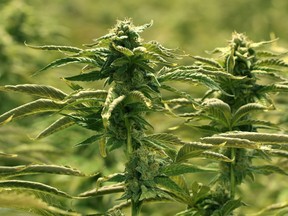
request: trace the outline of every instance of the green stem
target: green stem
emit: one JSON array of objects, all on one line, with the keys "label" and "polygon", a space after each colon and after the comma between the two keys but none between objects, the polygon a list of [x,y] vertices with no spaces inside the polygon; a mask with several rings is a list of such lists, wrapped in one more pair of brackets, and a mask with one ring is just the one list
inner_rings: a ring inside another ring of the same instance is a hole
[{"label": "green stem", "polygon": [[231,157],[234,161],[231,163],[230,168],[230,198],[233,199],[234,199],[235,195],[236,184],[235,179],[235,174],[234,170],[235,166],[235,160],[236,152],[235,148],[231,148]]},{"label": "green stem", "polygon": [[127,131],[127,152],[129,156],[133,153],[132,140],[131,131],[131,127],[129,122],[127,118],[125,118],[125,124]]},{"label": "green stem", "polygon": [[132,208],[132,212],[131,216],[139,216],[141,208],[142,202],[136,201],[131,200]]}]

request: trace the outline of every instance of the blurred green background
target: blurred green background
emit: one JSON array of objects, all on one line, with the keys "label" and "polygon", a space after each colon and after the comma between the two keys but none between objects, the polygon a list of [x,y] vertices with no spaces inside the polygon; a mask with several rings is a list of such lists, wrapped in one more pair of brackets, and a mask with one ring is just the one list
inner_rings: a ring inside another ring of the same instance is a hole
[{"label": "blurred green background", "polygon": [[[33,50],[25,46],[24,42],[34,45],[43,45],[47,44],[81,46],[86,43],[91,43],[93,39],[106,34],[109,29],[113,27],[117,19],[132,18],[136,26],[153,21],[153,26],[144,32],[142,36],[146,41],[155,40],[170,48],[178,48],[192,55],[208,55],[204,52],[220,46],[225,46],[233,31],[245,33],[252,41],[269,40],[279,36],[278,46],[288,47],[288,28],[287,24],[288,16],[288,0],[179,0],[175,1],[169,0],[53,0],[46,1],[38,0],[0,0],[0,85],[22,83],[30,83],[49,84],[67,90],[60,77],[66,74],[76,74],[80,68],[70,66],[65,68],[48,71],[35,77],[30,77],[33,73],[60,55],[49,52]],[[36,143],[30,140],[27,136],[34,136],[48,125],[47,119],[52,122],[53,117],[41,116],[35,121],[31,118],[0,128],[0,150],[6,152],[17,153],[23,156],[17,160],[0,159],[1,165],[10,165],[27,163],[55,163],[74,166],[88,173],[102,171],[106,174],[123,170],[123,164],[118,163],[122,158],[121,152],[115,152],[104,162],[94,146],[84,149],[75,149],[74,145],[84,139],[91,132],[80,130],[76,127],[68,130]],[[287,177],[272,176],[268,177],[256,177],[259,182],[245,185],[240,192],[248,206],[242,209],[241,215],[258,210],[269,204],[280,201],[287,201],[288,194]],[[94,179],[82,180],[75,178],[72,182],[68,177],[54,178],[47,176],[37,177],[41,181],[59,185],[68,192],[75,193],[95,185]],[[18,105],[31,100],[31,98],[13,94],[0,93],[0,109],[1,113]],[[91,200],[77,204],[80,208],[91,210],[99,202],[104,208],[111,205],[109,198],[101,200]],[[172,127],[175,120],[170,120],[171,124],[159,125],[154,129],[159,132],[167,130],[167,125]],[[174,209],[163,208],[163,215],[173,215]],[[160,208],[154,204],[151,209],[147,209],[143,215],[153,215],[153,208]],[[152,123],[168,117],[151,117]],[[193,59],[185,58],[181,63],[190,64]],[[192,90],[197,95],[203,89],[196,87]],[[196,180],[209,181],[202,177],[192,176]],[[5,213],[3,209],[3,214],[10,215],[24,215],[21,213]],[[188,139],[193,138],[193,134],[188,137],[182,137]],[[287,106],[287,98],[282,99]],[[248,204],[254,205],[251,209]]]}]

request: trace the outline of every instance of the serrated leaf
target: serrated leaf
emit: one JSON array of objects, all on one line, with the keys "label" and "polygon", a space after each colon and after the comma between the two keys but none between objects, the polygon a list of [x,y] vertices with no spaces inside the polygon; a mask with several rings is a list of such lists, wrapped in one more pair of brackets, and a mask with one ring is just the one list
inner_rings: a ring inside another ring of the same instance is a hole
[{"label": "serrated leaf", "polygon": [[50,99],[56,99],[61,100],[63,99],[68,95],[62,91],[51,86],[46,85],[28,84],[22,84],[20,85],[5,85],[3,88],[4,90],[20,92],[26,93],[30,95],[34,95]]},{"label": "serrated leaf", "polygon": [[20,166],[0,166],[0,177],[3,178],[8,178],[16,176],[28,175],[39,174],[56,174],[63,175],[82,176],[86,176],[78,170],[75,169],[70,167],[65,166],[49,165],[22,165]]},{"label": "serrated leaf", "polygon": [[45,202],[41,199],[31,194],[24,192],[17,191],[11,190],[1,190],[0,193],[0,207],[2,208],[6,208],[21,209],[25,211],[30,212],[34,210],[38,210],[43,209],[53,213],[54,215],[57,214],[73,216],[79,216],[81,215],[74,212],[70,212],[66,210],[60,209],[59,207],[55,207],[46,202]]},{"label": "serrated leaf", "polygon": [[85,89],[86,90],[82,90],[72,93],[74,94],[71,94],[67,97],[66,98],[67,103],[73,103],[73,102],[78,100],[79,99],[83,100],[91,98],[99,98],[103,99],[106,98],[107,94],[107,91],[105,90],[101,90]]},{"label": "serrated leaf", "polygon": [[279,167],[278,166],[270,165],[264,165],[260,166],[255,166],[251,167],[252,171],[256,173],[267,175],[274,173],[276,173],[284,175],[288,175],[288,173]]},{"label": "serrated leaf", "polygon": [[190,199],[189,193],[188,193],[177,185],[176,183],[169,178],[168,177],[160,176],[162,177],[158,176],[160,177],[155,177],[154,180],[157,186],[158,187],[163,190],[167,192],[171,195],[175,197],[176,199],[180,199],[183,203],[184,200],[184,203],[189,203],[189,199]]},{"label": "serrated leaf", "polygon": [[257,143],[250,141],[246,139],[234,138],[217,136],[214,136],[210,137],[204,137],[200,140],[208,144],[218,145],[222,145],[222,147],[227,147],[251,149],[259,149],[259,145],[257,145]]},{"label": "serrated leaf", "polygon": [[224,155],[223,154],[210,151],[203,151],[205,152],[201,152],[200,155],[201,156],[206,158],[211,159],[218,161],[229,162],[233,162],[233,159],[231,159]]},{"label": "serrated leaf", "polygon": [[[117,106],[118,105],[124,100],[126,96],[124,95],[122,95],[118,97],[113,100],[106,108],[105,104],[103,110],[101,114],[103,119],[103,123],[105,127],[108,125],[109,119],[113,111]],[[105,103],[106,105],[106,102]]]},{"label": "serrated leaf", "polygon": [[142,92],[134,90],[129,93],[125,99],[125,104],[136,103],[134,102],[139,102],[143,104],[146,104],[144,105],[148,108],[151,108],[152,107],[152,103],[150,99],[145,96]]},{"label": "serrated leaf", "polygon": [[176,164],[171,164],[167,166],[164,167],[161,172],[162,173],[168,176],[175,176],[184,174],[188,173],[205,172],[215,172],[216,170],[205,168],[197,166],[191,165],[192,164],[178,163],[174,163]]},{"label": "serrated leaf", "polygon": [[63,106],[63,104],[55,102],[55,101],[48,99],[39,99],[34,101],[33,101],[20,106],[13,109],[5,113],[0,116],[0,123],[3,122],[12,116],[14,117],[10,120],[13,120],[19,118],[25,117],[31,115],[46,112],[59,111]]},{"label": "serrated leaf", "polygon": [[58,59],[52,62],[46,66],[35,73],[33,74],[35,75],[41,72],[51,68],[59,67],[64,66],[68,64],[75,63],[82,63],[91,64],[95,66],[98,66],[98,63],[94,59],[86,57],[68,57],[66,58]]},{"label": "serrated leaf", "polygon": [[216,60],[208,58],[204,58],[199,56],[193,56],[193,58],[199,61],[209,65],[213,66],[217,68],[222,68],[222,64],[221,66]]},{"label": "serrated leaf", "polygon": [[112,45],[114,49],[128,57],[132,56],[134,55],[133,51],[132,51],[129,49],[125,47],[119,45],[115,45],[113,42]]},{"label": "serrated leaf", "polygon": [[225,203],[224,204],[221,208],[221,216],[230,216],[233,211],[243,205],[240,199],[236,199],[238,200],[230,200]]},{"label": "serrated leaf", "polygon": [[179,150],[176,158],[176,162],[179,162],[184,161],[193,157],[199,156],[201,152],[202,152],[208,149],[212,149],[216,147],[215,146],[211,144],[205,144],[198,142],[191,142],[186,144]]},{"label": "serrated leaf", "polygon": [[103,134],[98,134],[91,136],[78,144],[75,146],[80,146],[87,145],[91,144],[99,140],[103,137]]},{"label": "serrated leaf", "polygon": [[25,44],[26,46],[30,48],[44,50],[53,50],[69,52],[78,53],[82,51],[82,49],[76,47],[68,46],[64,46],[50,45],[38,46],[30,45],[26,43]]},{"label": "serrated leaf", "polygon": [[68,198],[72,198],[72,196],[58,189],[38,182],[27,181],[21,180],[1,180],[0,183],[0,188],[6,189],[8,188],[25,190],[32,191],[36,191],[41,193],[45,193],[50,195],[63,197]]},{"label": "serrated leaf", "polygon": [[115,184],[117,185],[104,186],[98,189],[93,189],[83,193],[82,193],[77,196],[82,198],[86,197],[96,197],[105,195],[110,194],[118,193],[123,192],[125,191],[125,187],[123,185]]},{"label": "serrated leaf", "polygon": [[43,130],[43,131],[39,133],[35,139],[41,139],[57,132],[67,128],[75,124],[75,121],[69,117],[65,116],[64,116],[54,122],[49,126]]},{"label": "serrated leaf", "polygon": [[147,139],[148,138],[155,141],[156,139],[159,142],[170,145],[182,145],[185,143],[182,141],[176,136],[172,134],[164,133],[157,133],[155,134],[147,135]]},{"label": "serrated leaf", "polygon": [[282,60],[281,59],[272,58],[268,59],[259,60],[254,64],[257,66],[275,66],[284,67],[288,67],[288,64]]},{"label": "serrated leaf", "polygon": [[230,106],[226,103],[220,100],[215,98],[216,99],[209,99],[205,101],[202,105],[204,106],[203,110],[208,113],[209,113],[209,117],[216,120],[220,122],[224,125],[229,128],[230,127],[231,115],[231,111]]},{"label": "serrated leaf", "polygon": [[232,132],[219,134],[220,136],[227,137],[244,139],[251,140],[249,141],[255,142],[267,144],[275,144],[288,143],[288,135],[282,134],[271,134],[267,133],[249,132],[241,132],[237,131],[239,132]]},{"label": "serrated leaf", "polygon": [[242,106],[233,114],[232,121],[232,127],[236,125],[239,120],[252,112],[261,110],[265,110],[269,108],[267,107],[257,103],[249,103]]},{"label": "serrated leaf", "polygon": [[83,73],[78,75],[67,77],[65,77],[66,80],[73,81],[77,81],[88,82],[100,80],[105,78],[109,76],[106,74],[104,74],[99,71],[90,71],[92,72]]},{"label": "serrated leaf", "polygon": [[[278,210],[280,210],[288,207],[288,201],[280,203],[278,203],[270,205],[266,207],[262,210],[256,213],[255,216],[257,216],[268,215],[265,213],[269,213],[267,214],[272,215],[271,212]],[[277,216],[279,215],[277,214],[272,214]],[[284,216],[286,215],[282,215],[280,216]]]}]

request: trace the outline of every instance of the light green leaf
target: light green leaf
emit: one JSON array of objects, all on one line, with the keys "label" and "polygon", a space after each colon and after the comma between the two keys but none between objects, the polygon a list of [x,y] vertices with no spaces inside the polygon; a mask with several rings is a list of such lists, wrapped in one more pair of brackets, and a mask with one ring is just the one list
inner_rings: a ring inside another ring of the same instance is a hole
[{"label": "light green leaf", "polygon": [[213,137],[207,137],[201,138],[201,142],[202,141],[208,144],[219,145],[227,147],[239,148],[252,149],[259,149],[259,145],[256,143],[252,141],[250,141],[246,139],[235,138],[227,137],[215,136],[211,136]]},{"label": "light green leaf", "polygon": [[178,163],[174,163],[176,164],[171,164],[167,166],[165,166],[163,170],[160,172],[168,176],[175,176],[188,173],[203,172],[215,172],[216,170],[205,168],[197,166],[191,165],[192,164]]},{"label": "light green leaf", "polygon": [[66,210],[60,209],[59,207],[55,207],[45,202],[41,199],[33,195],[26,192],[22,192],[9,189],[10,190],[0,190],[0,207],[2,208],[17,209],[21,209],[24,211],[30,212],[34,210],[46,210],[53,213],[54,215],[58,214],[70,216],[79,216],[81,215],[74,212],[70,212]]},{"label": "light green leaf", "polygon": [[67,94],[58,89],[54,88],[54,87],[46,85],[28,84],[22,84],[20,85],[5,85],[3,88],[3,90],[21,92],[26,93],[30,95],[34,95],[50,99],[56,99],[60,100],[64,99],[67,95]]},{"label": "light green leaf", "polygon": [[154,133],[156,134],[147,135],[147,139],[148,138],[154,141],[155,141],[155,140],[161,143],[167,144],[170,145],[182,145],[185,143],[182,141],[176,136],[172,134],[164,133]]},{"label": "light green leaf", "polygon": [[134,90],[135,91],[131,91],[126,97],[124,102],[125,104],[129,104],[133,103],[138,102],[145,104],[145,105],[147,108],[151,108],[152,107],[152,103],[150,99],[145,96],[142,92]]},{"label": "light green leaf", "polygon": [[176,158],[176,162],[179,162],[184,161],[193,157],[199,156],[201,152],[202,152],[208,149],[212,149],[216,147],[215,146],[211,144],[205,144],[198,142],[191,142],[186,144],[179,150]]},{"label": "light green leaf", "polygon": [[216,60],[209,58],[205,58],[198,56],[193,56],[193,58],[199,61],[209,65],[213,66],[217,68],[222,68],[222,64],[221,66]]},{"label": "light green leaf", "polygon": [[154,180],[157,186],[158,187],[163,190],[167,192],[171,195],[177,199],[178,199],[185,203],[189,203],[189,199],[190,199],[189,193],[185,192],[187,191],[181,188],[173,181],[170,178],[162,176],[160,177],[155,177]]},{"label": "light green leaf", "polygon": [[283,61],[284,60],[271,58],[269,59],[259,60],[254,64],[257,66],[275,66],[284,67],[288,67],[288,64]]},{"label": "light green leaf", "polygon": [[78,170],[75,169],[70,167],[65,166],[49,165],[22,165],[20,166],[0,166],[0,177],[3,178],[8,178],[16,176],[26,175],[39,174],[58,174],[63,175],[82,176],[86,176]]},{"label": "light green leaf", "polygon": [[64,116],[54,122],[49,126],[41,132],[39,133],[35,139],[40,139],[46,137],[59,131],[67,128],[75,124],[75,121],[69,117],[65,116]]},{"label": "light green leaf", "polygon": [[77,146],[79,146],[88,145],[97,141],[101,139],[102,137],[103,139],[103,134],[98,134],[94,135],[88,138],[76,145]]},{"label": "light green leaf", "polygon": [[52,112],[59,111],[63,106],[63,104],[55,102],[55,101],[48,99],[40,99],[33,101],[20,106],[9,111],[5,113],[0,116],[0,123],[3,122],[12,116],[13,116],[12,120],[35,114],[46,112]]},{"label": "light green leaf", "polygon": [[260,166],[254,166],[250,168],[254,171],[253,172],[261,174],[268,175],[274,173],[276,173],[284,175],[288,175],[288,173],[279,167],[278,166],[270,165],[264,165]]},{"label": "light green leaf", "polygon": [[78,195],[78,197],[84,198],[87,197],[96,197],[105,195],[109,194],[120,193],[125,191],[125,187],[122,185],[117,184],[115,185],[104,186],[98,189],[98,188],[84,192]]},{"label": "light green leaf", "polygon": [[32,191],[36,191],[41,193],[45,193],[50,195],[63,197],[68,198],[72,198],[72,196],[60,190],[50,186],[37,182],[28,181],[20,180],[1,180],[0,183],[0,188],[7,189],[7,188],[23,190]]},{"label": "light green leaf", "polygon": [[44,50],[50,50],[63,51],[67,52],[78,53],[82,51],[82,49],[76,47],[68,46],[62,46],[52,45],[36,46],[30,45],[26,43],[25,44],[26,46],[30,48]]},{"label": "light green leaf", "polygon": [[98,63],[94,59],[86,57],[68,57],[66,58],[58,59],[52,62],[43,68],[38,71],[33,75],[35,75],[41,72],[50,68],[52,68],[64,66],[68,64],[75,63],[82,63],[91,64],[95,66],[98,66]]},{"label": "light green leaf", "polygon": [[288,143],[288,135],[282,134],[275,134],[252,132],[242,132],[238,131],[236,132],[232,132],[219,134],[220,136],[227,137],[235,138],[246,139],[251,141],[254,142],[266,144],[275,144]]},{"label": "light green leaf", "polygon": [[112,100],[114,101],[110,101],[109,93],[108,92],[108,96],[107,96],[103,110],[101,114],[103,119],[103,123],[106,128],[108,125],[109,119],[113,111],[117,106],[118,105],[124,100],[126,96],[124,95],[122,95],[114,99]]},{"label": "light green leaf", "polygon": [[257,103],[249,103],[242,106],[233,114],[232,121],[232,127],[236,125],[239,120],[252,112],[261,110],[265,110],[269,108],[267,107]]},{"label": "light green leaf", "polygon": [[230,127],[231,115],[231,111],[230,106],[226,103],[218,99],[214,98],[215,99],[209,99],[205,101],[202,105],[204,106],[203,110],[208,113],[211,118],[216,120],[220,122],[224,125],[229,128]]},{"label": "light green leaf", "polygon": [[78,100],[79,99],[83,100],[93,98],[105,99],[107,95],[107,91],[105,90],[99,90],[87,89],[83,89],[85,90],[80,90],[73,93],[68,96],[65,101],[68,103],[72,103]]},{"label": "light green leaf", "polygon": [[202,156],[206,158],[215,160],[220,161],[229,162],[233,162],[233,159],[231,159],[224,155],[219,153],[208,151],[203,151],[205,152],[201,152],[200,156]]},{"label": "light green leaf", "polygon": [[119,45],[115,45],[113,42],[112,45],[114,49],[128,57],[132,56],[134,55],[133,51],[132,51],[129,49],[125,47]]}]

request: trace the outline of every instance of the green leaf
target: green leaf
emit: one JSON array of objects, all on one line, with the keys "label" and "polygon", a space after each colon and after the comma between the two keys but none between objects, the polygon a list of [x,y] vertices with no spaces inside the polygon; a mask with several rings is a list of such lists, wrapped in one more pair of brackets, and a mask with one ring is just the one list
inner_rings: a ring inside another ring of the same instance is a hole
[{"label": "green leaf", "polygon": [[209,65],[213,66],[217,68],[222,68],[222,65],[221,65],[216,61],[213,59],[209,58],[205,58],[198,56],[193,56],[193,58],[199,61]]},{"label": "green leaf", "polygon": [[256,142],[266,144],[275,144],[288,143],[288,135],[282,134],[271,134],[267,133],[249,132],[243,132],[237,131],[239,132],[232,132],[219,134],[220,136],[227,137],[244,139],[251,140],[249,141]]},{"label": "green leaf", "polygon": [[215,172],[216,170],[206,168],[198,167],[200,166],[196,166],[189,164],[181,163],[177,163],[175,164],[171,164],[167,166],[163,167],[165,168],[160,172],[168,176],[175,176],[188,173],[203,172]]},{"label": "green leaf", "polygon": [[209,144],[217,145],[221,145],[221,147],[230,147],[236,148],[255,149],[259,149],[259,145],[256,143],[252,141],[245,139],[237,138],[225,137],[217,136],[214,136],[210,137],[205,137],[201,138],[201,142],[202,141]]},{"label": "green leaf", "polygon": [[59,207],[55,207],[46,202],[45,203],[42,199],[38,198],[34,195],[30,194],[26,192],[22,192],[13,190],[9,189],[11,190],[1,190],[0,193],[0,207],[2,208],[17,209],[21,209],[24,211],[30,212],[34,212],[36,210],[46,210],[53,213],[53,215],[60,215],[58,214],[64,215],[75,216],[79,216],[81,215],[74,212],[70,212],[66,210],[60,209]]},{"label": "green leaf", "polygon": [[86,89],[82,90],[81,88],[81,90],[74,92],[67,97],[65,101],[68,103],[72,103],[80,99],[81,101],[87,99],[94,99],[98,98],[101,99],[105,99],[107,95],[107,91],[105,90],[100,90]]},{"label": "green leaf", "polygon": [[82,49],[76,47],[68,46],[62,46],[52,45],[36,46],[30,45],[25,43],[26,46],[30,48],[44,50],[52,50],[63,51],[67,52],[78,53],[82,51]]},{"label": "green leaf", "polygon": [[233,114],[232,121],[232,127],[236,125],[239,120],[252,112],[261,110],[265,110],[268,109],[267,107],[257,103],[249,103],[242,106]]},{"label": "green leaf", "polygon": [[0,177],[3,178],[10,178],[16,176],[28,175],[37,174],[58,174],[63,175],[82,176],[86,176],[78,170],[75,169],[70,167],[65,166],[49,165],[22,165],[20,166],[0,166]]},{"label": "green leaf", "polygon": [[251,168],[253,172],[261,174],[268,175],[275,173],[284,175],[288,175],[288,173],[282,169],[277,166],[271,165],[263,165],[261,166],[252,166]]},{"label": "green leaf", "polygon": [[24,189],[28,191],[36,191],[42,193],[48,194],[50,195],[63,197],[68,198],[72,198],[72,196],[62,191],[50,186],[37,182],[28,181],[20,180],[1,180],[0,183],[0,188],[4,188],[3,189],[7,188],[24,190]]},{"label": "green leaf", "polygon": [[266,59],[257,61],[255,64],[257,66],[273,66],[288,67],[288,64],[283,61],[284,60],[271,58],[270,59]]},{"label": "green leaf", "polygon": [[134,55],[133,51],[132,51],[129,49],[125,47],[119,45],[115,45],[113,42],[112,45],[114,49],[128,57],[132,56]]},{"label": "green leaf", "polygon": [[230,106],[226,103],[220,100],[215,98],[216,99],[209,99],[205,101],[202,105],[204,106],[203,110],[208,113],[209,113],[209,117],[215,120],[220,122],[225,126],[229,128],[230,127],[231,115],[231,111]]},{"label": "green leaf", "polygon": [[104,186],[98,189],[98,188],[84,192],[78,195],[78,197],[84,198],[87,197],[94,197],[103,196],[109,194],[120,193],[125,191],[125,187],[122,185],[117,184],[115,185]]},{"label": "green leaf", "polygon": [[129,93],[125,99],[125,104],[129,104],[137,102],[139,102],[143,104],[146,104],[144,105],[148,108],[151,108],[152,107],[152,103],[150,99],[145,96],[142,92],[134,90],[134,91],[129,92]]},{"label": "green leaf", "polygon": [[78,81],[87,82],[100,80],[105,78],[108,77],[108,74],[104,74],[99,71],[90,71],[92,72],[83,73],[78,75],[67,77],[65,77],[66,80],[73,81]]},{"label": "green leaf", "polygon": [[[275,212],[272,214],[273,211],[277,211],[288,207],[288,201],[285,201],[285,202],[273,204],[266,207],[262,210],[258,212],[254,215],[256,216],[269,215],[267,214],[272,215],[278,216],[278,214],[275,214]],[[286,215],[282,215],[280,216],[284,216]]]},{"label": "green leaf", "polygon": [[3,122],[12,116],[12,120],[30,115],[46,112],[52,112],[59,111],[63,106],[63,104],[55,102],[55,101],[48,99],[39,99],[34,101],[33,101],[20,106],[9,111],[5,113],[0,116],[0,123]]},{"label": "green leaf", "polygon": [[35,75],[45,70],[52,68],[64,66],[68,64],[75,63],[82,63],[91,64],[95,66],[98,66],[98,62],[93,59],[85,57],[68,57],[66,58],[58,59],[52,62],[43,68],[38,71],[33,75]]},{"label": "green leaf", "polygon": [[169,193],[169,194],[174,196],[175,198],[180,200],[185,203],[188,203],[190,198],[189,194],[184,190],[177,185],[177,184],[168,177],[160,176],[162,177],[158,176],[160,177],[155,177],[154,180],[157,186],[158,187],[163,190]]},{"label": "green leaf", "polygon": [[203,84],[207,86],[212,89],[219,90],[221,89],[219,85],[212,79],[210,77],[203,74],[198,73],[192,70],[177,70],[175,71],[166,73],[159,76],[158,79],[159,82],[172,81],[187,81],[198,82]]},{"label": "green leaf", "polygon": [[238,200],[230,200],[225,203],[221,208],[221,216],[230,216],[233,211],[243,205],[242,204],[242,203],[240,199],[236,199]]},{"label": "green leaf", "polygon": [[103,137],[103,134],[97,134],[95,135],[94,135],[88,138],[76,145],[76,146],[80,146],[87,145],[91,144],[99,140]]},{"label": "green leaf", "polygon": [[165,144],[172,145],[182,145],[185,143],[182,141],[176,136],[172,134],[164,133],[156,133],[154,134],[148,135],[146,136],[147,138],[152,140],[155,141]]},{"label": "green leaf", "polygon": [[215,146],[211,144],[205,144],[198,142],[197,142],[186,143],[183,147],[182,146],[178,152],[176,159],[176,162],[179,162],[184,161],[193,157],[199,156],[201,152],[202,152],[208,149],[212,149],[216,147]]},{"label": "green leaf", "polygon": [[200,156],[210,159],[212,159],[218,161],[229,162],[233,162],[233,159],[231,159],[224,155],[219,153],[208,151],[203,151],[205,152],[201,152]]},{"label": "green leaf", "polygon": [[40,139],[46,137],[59,131],[67,128],[75,124],[75,121],[69,117],[65,116],[64,116],[54,122],[49,126],[41,132],[39,133],[35,139]]},{"label": "green leaf", "polygon": [[109,93],[108,93],[104,106],[103,110],[101,114],[103,119],[103,123],[105,127],[107,127],[109,122],[109,119],[113,111],[117,106],[118,105],[124,100],[126,96],[124,95],[122,95],[114,99],[112,100],[114,101],[109,101],[112,99],[109,97]]},{"label": "green leaf", "polygon": [[67,95],[67,94],[58,89],[54,88],[55,87],[45,85],[29,84],[23,84],[19,85],[5,85],[3,88],[3,90],[13,91],[26,93],[30,95],[34,95],[50,99],[54,99],[63,100]]}]

